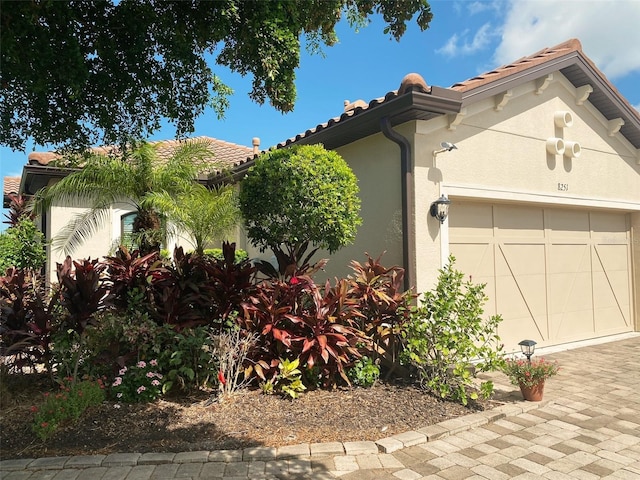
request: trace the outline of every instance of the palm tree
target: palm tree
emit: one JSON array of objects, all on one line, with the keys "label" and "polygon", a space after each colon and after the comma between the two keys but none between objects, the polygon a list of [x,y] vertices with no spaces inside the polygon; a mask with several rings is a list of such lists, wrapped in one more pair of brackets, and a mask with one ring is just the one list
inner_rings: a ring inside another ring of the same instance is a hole
[{"label": "palm tree", "polygon": [[238,223],[241,218],[236,190],[232,185],[221,185],[210,190],[199,184],[194,184],[192,188],[178,195],[172,195],[165,191],[151,193],[148,198],[148,203],[164,213],[173,225],[178,228],[180,232],[188,235],[195,248],[196,254],[203,255],[205,248],[212,245],[214,241],[224,239]]},{"label": "palm tree", "polygon": [[159,249],[163,238],[161,214],[148,200],[152,192],[165,192],[169,195],[179,196],[192,189],[198,174],[206,163],[211,171],[217,168],[210,163],[213,153],[210,142],[200,139],[180,143],[166,160],[159,155],[158,149],[162,144],[141,142],[129,151],[118,156],[91,152],[84,166],[79,170],[67,176],[55,184],[42,190],[38,196],[37,203],[41,212],[55,202],[60,205],[89,205],[89,209],[69,222],[52,243],[62,250],[68,256],[110,219],[110,206],[116,203],[130,204],[137,212],[133,227],[133,234],[143,255]]}]

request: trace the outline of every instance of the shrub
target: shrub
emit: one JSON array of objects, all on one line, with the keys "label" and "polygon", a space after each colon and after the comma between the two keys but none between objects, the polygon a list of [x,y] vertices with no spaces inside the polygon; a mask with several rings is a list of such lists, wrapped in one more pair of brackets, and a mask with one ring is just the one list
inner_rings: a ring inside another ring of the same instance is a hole
[{"label": "shrub", "polygon": [[74,384],[70,379],[65,379],[61,385],[59,392],[53,395],[45,393],[45,401],[39,406],[33,406],[32,410],[35,414],[32,429],[41,440],[45,440],[51,436],[64,421],[71,420],[77,420],[89,407],[98,405],[105,400],[104,385],[101,380],[85,380]]},{"label": "shrub", "polygon": [[13,267],[8,269],[5,276],[0,277],[0,355],[5,356],[5,361],[11,372],[21,371],[27,367],[34,369],[36,365],[43,364],[50,371],[49,359],[50,355],[50,336],[54,328],[53,314],[58,302],[58,297],[54,294],[49,295],[45,287],[44,278],[36,272],[28,269],[23,270]]},{"label": "shrub", "polygon": [[247,384],[249,379],[244,374],[244,369],[249,353],[254,347],[258,340],[258,335],[242,331],[238,328],[217,334],[212,334],[212,340],[213,348],[212,353],[218,368],[218,396],[223,397],[228,396],[233,394],[242,388]]},{"label": "shrub", "polygon": [[274,377],[265,381],[261,386],[263,393],[270,394],[277,392],[294,399],[298,398],[300,394],[304,392],[306,388],[302,381],[302,371],[298,368],[300,363],[299,359],[292,360],[280,359],[278,366],[278,374]]},{"label": "shrub", "polygon": [[213,353],[213,341],[208,327],[200,326],[173,333],[167,342],[164,350],[159,359],[160,365],[163,371],[167,372],[165,381],[162,388],[164,394],[175,386],[183,390],[192,391],[208,385],[217,375],[218,371]]},{"label": "shrub", "polygon": [[45,237],[37,228],[35,224],[31,219],[23,217],[15,225],[10,227],[4,232],[0,232],[0,273],[4,273],[9,267],[16,267],[22,269],[33,269],[39,272],[44,266],[46,261],[45,242]]},{"label": "shrub", "polygon": [[[224,253],[222,248],[215,248],[211,249],[204,249],[204,255],[213,260],[224,261],[225,259]],[[234,264],[240,264],[248,260],[249,260],[248,254],[245,250],[241,249],[235,249],[234,254]]]},{"label": "shrub", "polygon": [[322,293],[310,277],[291,277],[289,282],[278,280],[264,282],[257,286],[256,291],[243,306],[244,315],[239,320],[242,328],[260,334],[258,344],[249,357],[253,364],[248,371],[264,381],[277,375],[281,357],[290,361],[299,360],[303,370],[317,368],[318,378],[324,386],[335,385],[340,377],[349,384],[344,367],[360,355],[355,344],[366,341],[352,325],[352,317],[355,313],[353,304],[348,300],[346,282],[340,281],[333,289],[327,284]]},{"label": "shrub", "polygon": [[[487,299],[484,293],[484,284],[475,285],[469,281],[463,282],[464,274],[453,269],[455,259],[451,256],[446,267],[441,270],[435,290],[425,293],[421,301],[421,305],[414,310],[404,332],[405,338],[405,349],[402,354],[405,363],[409,363],[417,369],[421,384],[430,391],[444,398],[452,398],[466,405],[469,397],[475,400],[479,395],[473,390],[468,396],[467,391],[472,388],[474,373],[501,369],[503,362],[500,353],[501,347],[496,329],[501,320],[499,315],[483,319],[483,305]],[[493,384],[489,381],[481,383],[480,393],[487,398],[493,391]]]},{"label": "shrub", "polygon": [[241,183],[240,206],[246,225],[247,233],[253,244],[263,251],[268,248],[274,252],[279,266],[279,274],[287,278],[294,274],[302,259],[302,252],[309,244],[316,248],[327,248],[331,253],[355,240],[356,230],[361,221],[359,216],[360,202],[358,195],[357,179],[345,161],[335,152],[325,150],[322,145],[305,145],[274,150],[258,158]]},{"label": "shrub", "polygon": [[154,359],[147,362],[142,360],[129,367],[125,366],[121,368],[111,384],[111,395],[116,399],[128,403],[144,403],[152,401],[158,398],[162,392],[162,381],[164,377],[158,370],[158,361]]}]

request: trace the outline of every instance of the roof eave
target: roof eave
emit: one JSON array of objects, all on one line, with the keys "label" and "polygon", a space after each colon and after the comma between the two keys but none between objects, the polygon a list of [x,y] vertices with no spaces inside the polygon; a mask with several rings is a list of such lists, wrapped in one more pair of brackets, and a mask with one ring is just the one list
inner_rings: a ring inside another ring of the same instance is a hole
[{"label": "roof eave", "polygon": [[[640,148],[640,114],[627,103],[598,69],[579,51],[574,51],[567,54],[512,74],[481,85],[475,88],[462,92],[462,107],[466,106],[498,94],[510,89],[552,73],[559,71],[576,87],[588,84],[602,92],[606,98],[614,107],[619,117],[623,119],[625,123],[620,132],[637,148]],[[589,81],[576,82],[567,71],[562,71],[577,65]],[[608,121],[615,117],[603,114]],[[593,104],[597,108],[602,112],[601,105]]]}]

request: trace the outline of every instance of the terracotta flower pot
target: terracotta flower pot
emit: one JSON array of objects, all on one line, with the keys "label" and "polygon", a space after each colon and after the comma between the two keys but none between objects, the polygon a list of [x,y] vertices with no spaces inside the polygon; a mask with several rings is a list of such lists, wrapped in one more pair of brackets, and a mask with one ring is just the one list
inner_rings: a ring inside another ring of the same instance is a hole
[{"label": "terracotta flower pot", "polygon": [[542,381],[536,385],[529,387],[520,384],[520,389],[524,399],[528,401],[537,402],[541,401],[543,397],[544,387],[544,381]]}]

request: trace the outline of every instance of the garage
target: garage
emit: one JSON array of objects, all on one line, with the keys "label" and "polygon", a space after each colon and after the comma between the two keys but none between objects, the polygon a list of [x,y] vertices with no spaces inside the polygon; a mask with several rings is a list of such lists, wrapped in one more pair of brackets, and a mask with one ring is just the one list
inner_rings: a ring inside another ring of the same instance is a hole
[{"label": "garage", "polygon": [[500,313],[504,320],[498,332],[508,351],[524,338],[534,339],[543,347],[633,331],[630,224],[629,215],[623,212],[603,210],[567,209],[538,206],[499,204],[453,200],[449,217],[450,252],[456,257],[456,268],[468,274],[475,283],[487,283],[485,291],[489,298],[486,308],[488,314]]}]

